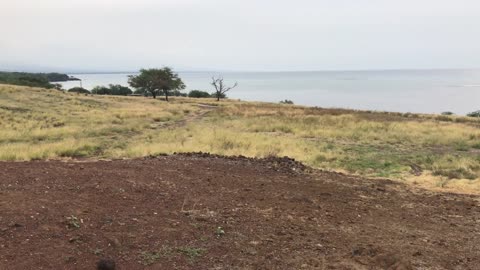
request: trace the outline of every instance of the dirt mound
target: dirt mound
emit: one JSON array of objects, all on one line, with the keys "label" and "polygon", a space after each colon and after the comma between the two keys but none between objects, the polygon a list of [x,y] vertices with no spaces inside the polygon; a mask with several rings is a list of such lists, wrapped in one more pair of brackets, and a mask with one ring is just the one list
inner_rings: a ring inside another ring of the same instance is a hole
[{"label": "dirt mound", "polygon": [[401,184],[380,180],[372,180],[312,170],[289,158],[254,159],[243,157],[223,157],[202,153],[190,153],[142,159],[87,162],[39,161],[29,162],[0,162],[0,269],[95,269],[97,263],[105,268],[115,264],[116,269],[363,269],[477,269],[480,264],[480,216],[478,196],[433,193],[421,190],[412,190]]},{"label": "dirt mound", "polygon": [[211,158],[235,161],[248,162],[266,166],[279,172],[290,173],[294,172],[298,173],[303,172],[311,172],[313,169],[296,160],[287,156],[281,157],[274,156],[264,157],[266,158],[246,157],[241,155],[235,156],[226,156],[214,154],[203,152],[190,152],[188,153],[175,153],[175,155],[180,156],[199,158]]}]

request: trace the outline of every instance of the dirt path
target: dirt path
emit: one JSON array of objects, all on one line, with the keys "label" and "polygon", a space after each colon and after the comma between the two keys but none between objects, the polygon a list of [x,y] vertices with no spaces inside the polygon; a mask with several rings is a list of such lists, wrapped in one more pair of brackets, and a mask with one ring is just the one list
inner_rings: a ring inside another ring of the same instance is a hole
[{"label": "dirt path", "polygon": [[256,160],[241,158],[223,158],[205,155],[179,155],[146,159],[88,162],[0,162],[0,269],[95,269],[95,263],[101,258],[113,258],[120,269],[398,269],[480,269],[480,221],[479,196],[442,194],[410,189],[403,185],[388,181],[370,180],[316,171],[305,174],[303,166],[287,159]]},{"label": "dirt path", "polygon": [[162,123],[158,123],[150,126],[153,128],[176,128],[183,127],[190,123],[194,122],[198,122],[208,115],[208,113],[219,108],[218,106],[214,106],[205,104],[197,104],[200,109],[201,107],[201,110],[192,114],[187,115],[186,117],[180,120],[176,121]]}]

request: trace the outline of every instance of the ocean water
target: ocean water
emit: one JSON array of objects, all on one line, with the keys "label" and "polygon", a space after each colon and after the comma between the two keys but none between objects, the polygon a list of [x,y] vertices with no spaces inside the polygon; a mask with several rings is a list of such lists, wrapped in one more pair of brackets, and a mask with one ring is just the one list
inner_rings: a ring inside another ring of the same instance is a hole
[{"label": "ocean water", "polygon": [[[238,87],[227,93],[228,97],[240,100],[278,102],[285,99],[292,100],[295,104],[331,108],[344,108],[370,110],[423,113],[440,113],[446,111],[450,111],[460,115],[480,109],[480,70],[389,70],[387,71],[333,71],[311,72],[222,72],[221,74],[229,85],[238,82]],[[82,79],[83,87],[89,90],[98,85],[119,84],[128,86],[128,76],[135,73],[103,73],[99,74],[68,74]],[[210,84],[212,75],[220,75],[214,72],[179,72],[180,76],[186,84],[185,92],[195,89],[213,92],[213,88]],[[78,80],[62,83],[65,89],[80,85]]]}]

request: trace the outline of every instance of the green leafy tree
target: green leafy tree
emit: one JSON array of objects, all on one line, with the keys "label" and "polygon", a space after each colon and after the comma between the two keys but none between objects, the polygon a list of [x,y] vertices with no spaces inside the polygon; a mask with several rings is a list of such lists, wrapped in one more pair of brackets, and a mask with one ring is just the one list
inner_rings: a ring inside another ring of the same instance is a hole
[{"label": "green leafy tree", "polygon": [[149,93],[154,98],[162,92],[165,96],[166,101],[168,101],[168,97],[171,92],[175,90],[181,90],[185,88],[185,85],[179,76],[170,67],[165,67],[160,69],[141,69],[140,74],[136,75],[129,76],[129,85],[138,90],[134,93]]}]

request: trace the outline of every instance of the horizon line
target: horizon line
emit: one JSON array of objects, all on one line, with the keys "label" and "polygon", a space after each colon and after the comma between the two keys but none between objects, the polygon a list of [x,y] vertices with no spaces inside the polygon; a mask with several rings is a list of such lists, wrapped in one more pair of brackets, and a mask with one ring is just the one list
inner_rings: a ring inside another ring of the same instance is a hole
[{"label": "horizon line", "polygon": [[[203,73],[209,72],[214,73],[285,73],[297,73],[320,72],[370,72],[374,71],[379,72],[411,71],[465,71],[480,70],[479,66],[474,68],[387,68],[379,69],[375,68],[371,69],[332,69],[310,70],[231,70],[225,69],[227,70],[195,69],[191,70],[187,69],[182,69],[176,70],[176,72]],[[139,70],[84,70],[83,71],[72,69],[63,70],[60,68],[57,70],[49,68],[45,68],[45,71],[33,71],[33,69],[26,68],[24,69],[0,69],[0,72],[15,72],[38,73],[53,73],[76,74],[123,74],[138,73]]]},{"label": "horizon line", "polygon": [[[385,69],[334,69],[312,70],[207,70],[209,69],[201,70],[196,70],[180,69],[175,71],[181,73],[181,72],[202,73],[208,72],[215,73],[219,73],[223,72],[228,73],[288,73],[321,72],[368,72],[375,71],[382,72],[405,71],[461,71],[476,70],[480,70],[480,68],[387,68]],[[79,71],[63,72],[69,74],[117,74],[138,73],[140,70],[125,70],[115,71],[111,70],[99,71],[92,70],[90,71]],[[48,72],[39,72],[42,73],[50,73]]]}]

